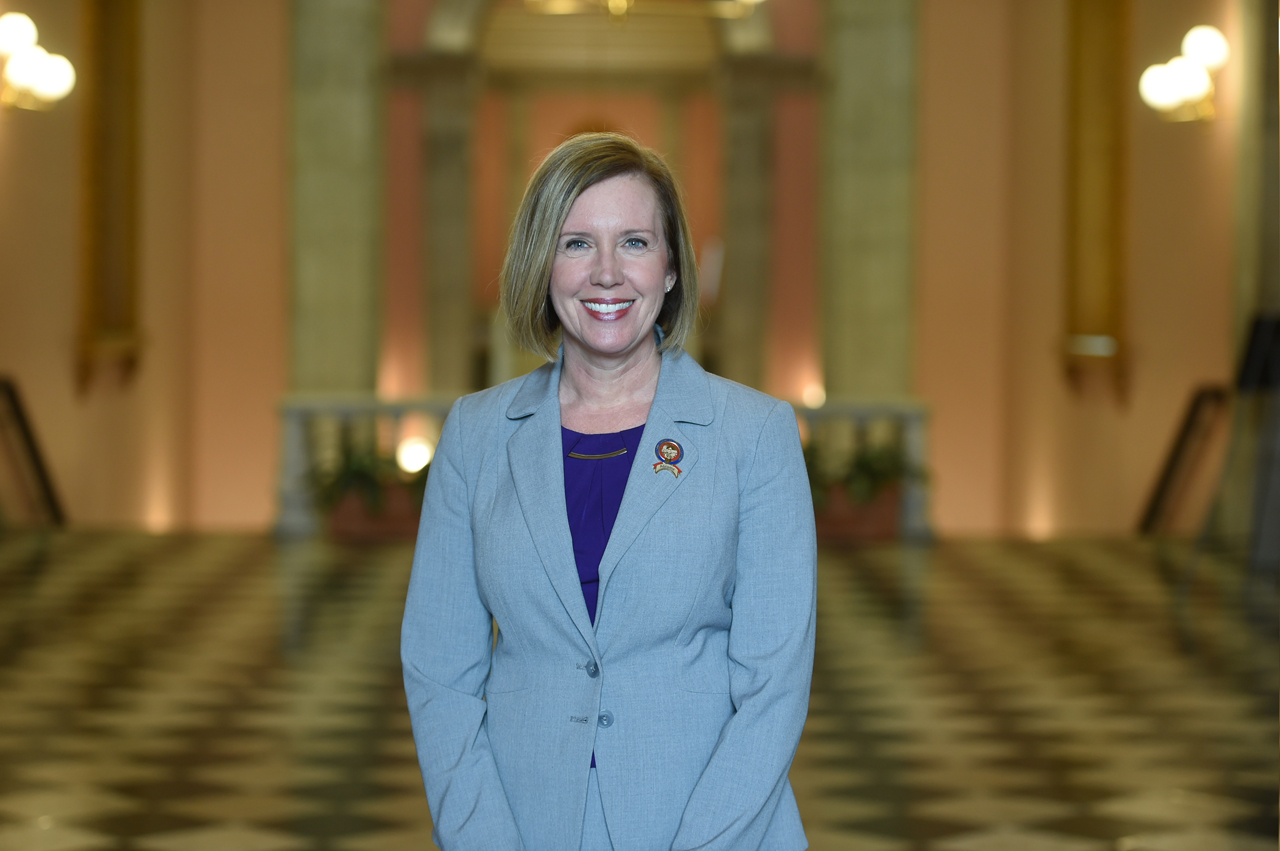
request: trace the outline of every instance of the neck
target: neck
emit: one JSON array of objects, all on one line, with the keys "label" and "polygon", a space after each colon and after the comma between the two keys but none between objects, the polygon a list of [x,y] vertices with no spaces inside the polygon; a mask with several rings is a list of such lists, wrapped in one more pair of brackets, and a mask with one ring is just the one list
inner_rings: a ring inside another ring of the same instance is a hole
[{"label": "neck", "polygon": [[654,346],[618,362],[603,362],[584,356],[566,346],[558,393],[561,409],[561,421],[565,427],[586,433],[617,431],[643,424],[655,394],[661,366],[661,357]]}]

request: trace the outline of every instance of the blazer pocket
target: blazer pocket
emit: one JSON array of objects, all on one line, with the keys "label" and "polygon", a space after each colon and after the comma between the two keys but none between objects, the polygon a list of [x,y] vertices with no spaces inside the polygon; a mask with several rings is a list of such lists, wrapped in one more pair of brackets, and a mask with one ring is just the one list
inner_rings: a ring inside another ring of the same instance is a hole
[{"label": "blazer pocket", "polygon": [[521,691],[532,687],[532,679],[529,673],[528,665],[523,662],[527,659],[519,649],[505,644],[512,639],[505,636],[501,636],[491,662],[491,667],[485,690],[485,694],[499,694]]},{"label": "blazer pocket", "polygon": [[493,669],[485,686],[485,694],[504,694],[527,690],[533,686],[526,677],[508,674],[504,669]]},{"label": "blazer pocket", "polygon": [[729,662],[726,656],[723,658],[700,661],[689,667],[685,668],[679,680],[684,691],[702,694],[726,694],[730,692]]}]

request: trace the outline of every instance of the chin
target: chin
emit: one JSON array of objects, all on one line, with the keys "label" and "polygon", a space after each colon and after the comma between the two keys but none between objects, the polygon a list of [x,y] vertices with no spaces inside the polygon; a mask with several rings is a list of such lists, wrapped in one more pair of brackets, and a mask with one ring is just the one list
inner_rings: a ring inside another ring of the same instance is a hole
[{"label": "chin", "polygon": [[580,340],[580,345],[584,353],[605,357],[619,357],[635,351],[643,345],[643,335],[610,335],[606,338],[602,337],[589,338]]}]

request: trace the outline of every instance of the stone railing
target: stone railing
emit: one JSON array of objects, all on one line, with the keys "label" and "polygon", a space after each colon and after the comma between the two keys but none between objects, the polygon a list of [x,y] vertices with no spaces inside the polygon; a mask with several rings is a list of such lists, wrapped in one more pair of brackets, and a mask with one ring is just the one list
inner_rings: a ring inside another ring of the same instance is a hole
[{"label": "stone railing", "polygon": [[928,411],[924,404],[913,400],[830,400],[816,409],[793,404],[798,417],[808,425],[808,443],[835,444],[837,454],[850,455],[859,446],[887,439],[901,451],[903,464],[908,474],[902,484],[898,530],[900,540],[921,544],[932,540],[932,529],[929,519],[929,502],[927,436]]},{"label": "stone railing", "polygon": [[280,475],[278,484],[279,510],[276,531],[279,536],[287,538],[310,537],[319,531],[319,519],[313,494],[312,474],[317,465],[316,424],[321,421],[342,428],[364,425],[370,426],[369,433],[373,436],[379,424],[389,424],[393,433],[399,433],[401,422],[410,415],[425,414],[443,421],[454,401],[454,397],[427,397],[390,401],[363,394],[292,394],[283,399],[280,409],[282,418]]},{"label": "stone railing", "polygon": [[[442,422],[454,400],[450,397],[431,397],[390,401],[359,394],[297,394],[286,397],[281,405],[282,439],[277,533],[284,538],[308,537],[319,531],[319,519],[312,491],[312,472],[316,467],[315,424],[320,420],[341,427],[365,424],[389,423],[394,434],[406,416],[425,413]],[[808,425],[809,441],[842,443],[849,452],[875,432],[887,432],[901,449],[906,469],[913,472],[903,481],[899,526],[901,539],[915,543],[932,539],[928,508],[927,459],[927,411],[921,403],[906,401],[831,401],[816,409],[795,405],[796,415]]]}]

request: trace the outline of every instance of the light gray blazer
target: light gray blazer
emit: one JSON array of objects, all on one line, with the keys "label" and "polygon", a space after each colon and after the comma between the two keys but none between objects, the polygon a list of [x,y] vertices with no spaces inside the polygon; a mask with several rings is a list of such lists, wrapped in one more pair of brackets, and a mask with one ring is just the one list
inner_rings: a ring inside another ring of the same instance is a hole
[{"label": "light gray blazer", "polygon": [[[438,844],[445,851],[575,851],[579,848],[592,752],[612,842],[617,851],[696,849],[796,851],[808,847],[788,775],[807,712],[815,632],[815,536],[813,511],[794,412],[787,404],[707,373],[679,350],[663,354],[659,383],[615,525],[601,562],[597,620],[593,627],[583,600],[566,512],[558,393],[559,363],[458,401],[447,418],[428,481],[403,625],[402,656],[409,711]],[[679,476],[655,468],[655,447],[665,439],[683,447]]]}]

